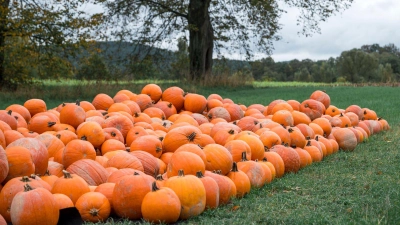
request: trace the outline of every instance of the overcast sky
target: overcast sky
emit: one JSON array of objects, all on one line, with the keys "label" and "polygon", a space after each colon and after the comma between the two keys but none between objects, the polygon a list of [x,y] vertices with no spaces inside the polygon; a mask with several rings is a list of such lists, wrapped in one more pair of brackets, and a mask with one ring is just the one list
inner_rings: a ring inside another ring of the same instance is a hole
[{"label": "overcast sky", "polygon": [[290,60],[295,58],[300,60],[308,58],[313,60],[326,59],[339,56],[342,51],[360,47],[363,45],[377,43],[382,46],[393,42],[398,47],[400,47],[400,0],[355,0],[349,9],[332,17],[320,24],[321,34],[316,33],[311,37],[300,36],[296,33],[300,31],[301,27],[296,26],[296,17],[298,13],[297,9],[288,9],[288,13],[282,16],[281,21],[283,28],[280,33],[282,40],[274,43],[275,49],[271,57],[276,61],[283,61]]}]

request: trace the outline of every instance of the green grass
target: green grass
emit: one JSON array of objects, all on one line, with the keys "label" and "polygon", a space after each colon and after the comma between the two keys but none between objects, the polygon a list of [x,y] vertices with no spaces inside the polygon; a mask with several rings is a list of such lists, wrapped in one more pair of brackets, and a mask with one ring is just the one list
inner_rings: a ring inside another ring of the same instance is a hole
[{"label": "green grass", "polygon": [[[400,91],[398,87],[382,87],[368,86],[362,87],[340,86],[292,86],[266,87],[260,88],[252,86],[237,88],[211,88],[187,87],[201,94],[218,93],[222,96],[247,105],[258,103],[266,105],[276,99],[294,99],[300,102],[308,98],[313,91],[318,89],[325,90],[330,95],[332,104],[340,108],[345,108],[351,104],[355,104],[375,110],[379,116],[387,119],[392,128],[390,131],[380,133],[371,137],[367,142],[361,144],[352,152],[340,152],[325,158],[322,162],[314,164],[301,170],[296,174],[288,174],[259,189],[252,189],[251,193],[242,199],[233,199],[229,204],[213,210],[207,210],[199,216],[179,223],[186,224],[331,224],[400,224],[400,218],[400,155],[398,147],[400,144],[400,103],[398,99]],[[90,95],[86,95],[86,99],[79,96],[70,95],[64,99],[60,96],[49,104],[52,108],[64,101],[71,101],[77,98],[84,100],[91,100]],[[147,224],[141,221],[132,221],[113,219],[106,224]],[[13,101],[11,97],[6,102],[2,97],[0,101],[2,109]],[[133,90],[140,90],[140,86],[135,86]],[[107,91],[115,93],[110,87]],[[50,91],[46,88],[43,92]]]}]

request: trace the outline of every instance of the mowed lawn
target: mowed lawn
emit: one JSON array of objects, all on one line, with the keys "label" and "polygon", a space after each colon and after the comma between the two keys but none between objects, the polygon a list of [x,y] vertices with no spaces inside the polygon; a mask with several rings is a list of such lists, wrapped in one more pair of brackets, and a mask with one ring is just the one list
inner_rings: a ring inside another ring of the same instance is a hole
[{"label": "mowed lawn", "polygon": [[[238,103],[248,105],[256,103],[267,105],[276,98],[285,100],[294,99],[300,101],[306,100],[315,89],[324,90],[330,95],[332,104],[340,108],[345,108],[350,105],[356,104],[376,111],[378,115],[388,121],[392,129],[386,132],[382,132],[371,137],[365,142],[361,144],[352,152],[341,152],[327,157],[321,162],[313,164],[301,170],[296,174],[287,174],[260,189],[252,189],[251,193],[242,199],[234,199],[227,205],[206,211],[199,216],[179,223],[186,224],[400,224],[400,155],[399,150],[400,126],[400,89],[396,87],[389,87],[309,86],[300,86],[296,87],[273,87],[255,88],[251,87],[235,88],[197,88],[196,92],[207,96],[212,93],[216,93],[225,98],[229,98]],[[69,98],[52,101],[48,106],[53,107],[63,102],[73,101],[77,99],[92,101],[89,97],[73,96],[69,95]],[[106,224],[127,224],[146,223],[142,221],[127,221],[114,218]],[[9,104],[9,99],[7,103],[1,102],[2,109]],[[108,94],[112,95],[117,92],[109,90]],[[24,103],[21,99],[17,103]]]}]

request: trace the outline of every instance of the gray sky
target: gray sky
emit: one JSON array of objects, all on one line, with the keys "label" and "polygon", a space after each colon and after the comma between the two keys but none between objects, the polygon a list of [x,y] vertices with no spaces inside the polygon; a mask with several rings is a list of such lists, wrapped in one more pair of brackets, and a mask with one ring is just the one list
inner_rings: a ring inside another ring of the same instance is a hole
[{"label": "gray sky", "polygon": [[290,60],[295,58],[300,60],[308,58],[313,60],[326,59],[339,56],[342,51],[358,48],[366,44],[372,44],[377,43],[382,46],[393,42],[398,47],[400,47],[400,0],[355,0],[349,9],[332,17],[320,24],[321,34],[315,33],[311,38],[296,34],[300,31],[301,27],[296,26],[296,17],[299,12],[295,9],[287,9],[288,13],[282,16],[281,21],[283,28],[280,33],[282,40],[274,43],[275,50],[271,56],[276,61],[283,61]]}]

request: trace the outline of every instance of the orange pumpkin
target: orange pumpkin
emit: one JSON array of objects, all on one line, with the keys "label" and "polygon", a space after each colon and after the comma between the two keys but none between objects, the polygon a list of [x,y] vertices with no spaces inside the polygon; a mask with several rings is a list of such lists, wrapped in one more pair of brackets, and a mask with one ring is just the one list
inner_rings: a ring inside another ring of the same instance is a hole
[{"label": "orange pumpkin", "polygon": [[64,194],[70,198],[74,204],[75,204],[79,197],[85,193],[90,192],[89,186],[85,180],[79,176],[75,174],[71,174],[68,172],[64,170],[63,172],[64,176],[57,179],[55,182],[51,191],[53,194],[58,193]]},{"label": "orange pumpkin", "polygon": [[125,176],[120,179],[115,185],[113,193],[113,207],[117,215],[120,217],[131,219],[139,219],[142,217],[142,213],[141,208],[143,199],[147,193],[151,192],[152,188],[152,184],[155,180],[154,178],[148,175],[142,174],[135,172],[134,174]]},{"label": "orange pumpkin", "polygon": [[206,191],[202,182],[196,176],[190,175],[185,175],[182,169],[178,175],[170,178],[165,182],[165,186],[172,189],[176,193],[180,200],[181,204],[181,210],[180,219],[188,219],[192,217],[196,216],[200,214],[204,211],[206,204]]},{"label": "orange pumpkin", "polygon": [[202,175],[204,174],[200,171],[199,170],[196,174],[196,178],[197,176],[203,184],[206,192],[206,208],[217,208],[219,205],[219,188],[218,184],[213,178]]},{"label": "orange pumpkin", "polygon": [[141,208],[143,219],[151,223],[174,223],[178,220],[181,213],[181,205],[179,197],[175,193],[171,188],[165,187],[157,187],[156,182],[152,182],[152,191],[146,194],[142,202]]},{"label": "orange pumpkin", "polygon": [[51,193],[47,190],[43,188],[37,188],[33,189],[29,184],[25,184],[23,192],[16,194],[12,202],[10,210],[11,222],[16,225],[33,224],[52,224],[57,225],[59,218],[59,210],[55,200]]},{"label": "orange pumpkin", "polygon": [[238,168],[236,162],[233,162],[232,170],[227,174],[227,177],[231,179],[235,184],[237,191],[236,197],[238,198],[242,198],[243,197],[249,193],[251,189],[251,184],[248,176],[242,171],[238,170]]},{"label": "orange pumpkin", "polygon": [[79,212],[81,216],[82,220],[89,222],[93,222],[93,223],[105,221],[109,216],[111,211],[111,206],[109,201],[106,196],[99,192],[88,192],[80,196],[75,205],[76,208]]}]

